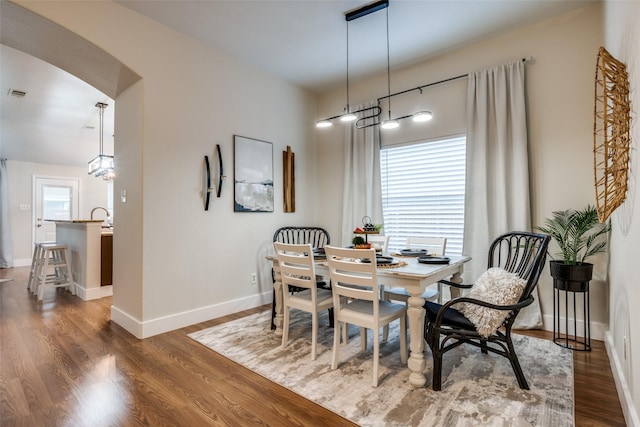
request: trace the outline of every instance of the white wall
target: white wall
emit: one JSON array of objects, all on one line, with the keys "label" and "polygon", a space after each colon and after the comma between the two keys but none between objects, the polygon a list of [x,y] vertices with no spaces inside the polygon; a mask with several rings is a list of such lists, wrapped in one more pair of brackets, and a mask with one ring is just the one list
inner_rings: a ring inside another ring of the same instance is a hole
[{"label": "white wall", "polygon": [[[107,185],[106,181],[88,175],[86,168],[73,167],[8,160],[7,165],[9,188],[9,198],[13,247],[14,266],[23,266],[31,264],[32,251],[33,247],[32,222],[34,205],[33,196],[33,176],[55,178],[80,179],[80,218],[89,218],[91,209],[97,206],[107,207]],[[29,205],[30,210],[20,210],[20,205]]]},{"label": "white wall", "polygon": [[614,364],[614,371],[618,379],[617,383],[623,409],[628,426],[640,426],[638,411],[640,407],[640,318],[640,287],[638,287],[638,273],[635,267],[640,256],[640,221],[638,221],[638,203],[640,183],[639,164],[640,127],[638,120],[640,113],[640,25],[640,1],[607,1],[605,7],[605,48],[616,58],[626,64],[629,77],[632,121],[631,132],[631,162],[627,196],[625,203],[613,213],[609,273],[610,292],[609,313],[609,328],[607,341],[610,359]]},{"label": "white wall", "polygon": [[[117,216],[114,237],[114,319],[140,338],[256,305],[271,300],[271,273],[264,256],[270,250],[273,231],[284,224],[311,224],[315,215],[316,171],[313,121],[317,113],[314,95],[279,79],[256,70],[220,52],[112,2],[27,2],[17,3],[71,30],[107,51],[141,76],[142,80],[116,98],[115,153],[118,162],[115,186]],[[275,195],[275,213],[233,213],[233,138],[235,134],[273,142]],[[214,198],[208,213],[203,210],[201,198],[203,155],[213,156],[216,142],[221,144],[227,179],[220,199]],[[288,144],[296,154],[297,213],[282,214],[282,152]],[[258,288],[249,287],[250,272],[258,272]],[[119,193],[127,190],[127,203],[120,202]]]},{"label": "white wall", "polygon": [[[532,200],[532,223],[539,226],[552,211],[571,207],[578,208],[595,203],[592,177],[593,83],[597,51],[603,40],[601,4],[596,4],[535,25],[519,29],[511,33],[468,46],[418,65],[392,72],[392,93],[530,56],[535,60],[526,66],[528,102]],[[383,144],[431,138],[465,132],[466,90],[467,79],[463,79],[432,88],[395,98],[392,103],[392,115],[408,114],[419,107],[433,111],[434,119],[426,124],[414,124],[408,119],[401,123],[408,128],[402,134],[382,132]],[[340,212],[342,199],[336,198],[334,188],[342,188],[343,142],[342,125],[327,129],[319,129],[319,169],[323,171],[329,185],[320,187],[320,200],[323,205],[332,206]],[[605,260],[597,261],[591,296],[592,334],[602,339],[608,314]],[[386,95],[386,74],[369,80],[355,83],[350,96],[356,103]],[[545,270],[538,286],[545,322],[552,328],[553,305],[552,280]],[[319,117],[331,116],[342,110],[344,91],[339,90],[321,97]],[[339,216],[325,218],[332,236],[340,233]],[[482,258],[486,254],[474,254]]]}]

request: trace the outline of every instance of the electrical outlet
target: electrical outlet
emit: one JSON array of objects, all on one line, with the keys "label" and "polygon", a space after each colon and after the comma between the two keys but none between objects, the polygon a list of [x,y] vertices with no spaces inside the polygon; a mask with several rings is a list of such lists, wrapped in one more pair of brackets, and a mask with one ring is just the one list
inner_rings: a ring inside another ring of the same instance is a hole
[{"label": "electrical outlet", "polygon": [[250,284],[253,285],[257,285],[257,272],[256,274],[255,272],[250,274]]}]

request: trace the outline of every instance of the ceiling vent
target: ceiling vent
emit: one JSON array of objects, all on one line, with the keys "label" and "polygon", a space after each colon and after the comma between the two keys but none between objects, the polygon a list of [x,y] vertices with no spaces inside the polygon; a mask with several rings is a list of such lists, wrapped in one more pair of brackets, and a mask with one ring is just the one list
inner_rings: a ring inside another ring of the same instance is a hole
[{"label": "ceiling vent", "polygon": [[25,96],[27,92],[18,90],[13,89],[9,89],[8,93],[9,95],[21,98]]}]

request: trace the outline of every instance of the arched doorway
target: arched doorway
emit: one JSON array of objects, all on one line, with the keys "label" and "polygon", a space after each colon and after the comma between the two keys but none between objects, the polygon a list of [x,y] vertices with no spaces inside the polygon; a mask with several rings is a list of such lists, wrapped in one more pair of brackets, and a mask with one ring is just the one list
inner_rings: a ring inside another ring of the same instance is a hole
[{"label": "arched doorway", "polygon": [[[142,84],[141,77],[116,58],[98,46],[57,24],[9,1],[2,1],[0,5],[0,43],[45,61],[79,78],[117,101],[120,113],[116,113],[115,130],[125,147],[124,153],[140,151],[141,137]],[[142,238],[139,225],[141,214],[140,201],[130,202],[120,211],[119,224],[127,236],[120,244],[114,243],[118,256],[114,257],[114,284],[118,276],[131,278],[133,285],[122,289],[114,288],[114,306],[118,298],[132,303],[123,304],[125,311],[133,316],[140,316],[142,303],[139,298],[131,298],[130,294],[141,294],[137,291],[142,286],[140,278],[142,269],[140,252]],[[118,173],[114,193],[118,195],[127,188],[141,188],[141,177],[139,173],[141,157],[133,154],[117,164]],[[118,116],[126,118],[120,126]],[[127,233],[126,229],[138,231]],[[116,143],[116,151],[120,151]],[[123,292],[123,296],[116,295]]]}]

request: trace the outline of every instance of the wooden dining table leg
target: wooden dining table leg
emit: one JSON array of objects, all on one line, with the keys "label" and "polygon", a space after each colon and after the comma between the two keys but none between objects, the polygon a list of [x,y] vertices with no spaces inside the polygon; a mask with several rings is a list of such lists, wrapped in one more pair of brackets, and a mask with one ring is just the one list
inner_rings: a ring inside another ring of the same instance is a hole
[{"label": "wooden dining table leg", "polygon": [[426,386],[426,379],[424,372],[426,364],[424,356],[424,329],[425,311],[423,306],[426,301],[421,297],[422,291],[414,293],[410,291],[412,296],[408,298],[408,310],[407,310],[409,322],[410,344],[410,356],[408,362],[408,367],[411,372],[409,378],[411,385],[417,388]]},{"label": "wooden dining table leg", "polygon": [[[450,279],[450,281],[457,284],[461,284],[463,283],[462,274],[462,268],[461,266],[461,270],[455,273],[454,273]],[[450,294],[452,299],[457,298],[461,296],[461,289],[452,287],[450,285],[449,290],[450,288]]]},{"label": "wooden dining table leg", "polygon": [[283,332],[283,320],[284,316],[283,305],[283,293],[281,275],[280,268],[278,262],[273,262],[274,278],[274,284],[275,312],[275,316],[274,323],[276,327],[275,332],[275,336],[282,336]]}]

